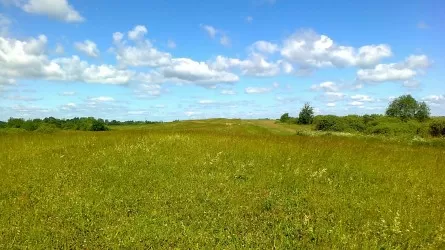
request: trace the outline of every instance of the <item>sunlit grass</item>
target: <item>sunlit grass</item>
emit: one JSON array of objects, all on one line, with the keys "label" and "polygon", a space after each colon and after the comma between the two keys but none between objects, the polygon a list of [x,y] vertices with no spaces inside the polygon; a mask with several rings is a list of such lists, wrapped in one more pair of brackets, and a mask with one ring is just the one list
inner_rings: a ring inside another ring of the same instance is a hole
[{"label": "sunlit grass", "polygon": [[395,142],[389,143],[379,140],[331,136],[284,136],[286,129],[256,125],[250,121],[232,120],[213,120],[149,125],[136,128],[113,128],[108,132],[60,132],[53,134],[22,133],[0,135],[0,248],[150,248],[317,248],[445,248],[445,151],[443,147],[414,146]]}]

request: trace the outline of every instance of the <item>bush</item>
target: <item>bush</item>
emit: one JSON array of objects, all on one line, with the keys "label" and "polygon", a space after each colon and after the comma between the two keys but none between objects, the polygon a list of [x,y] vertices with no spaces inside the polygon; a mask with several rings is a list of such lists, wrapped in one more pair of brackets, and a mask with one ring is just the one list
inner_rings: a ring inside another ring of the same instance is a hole
[{"label": "bush", "polygon": [[331,131],[342,132],[347,130],[347,127],[343,120],[339,117],[332,115],[327,115],[325,116],[319,116],[315,117],[314,121],[316,130],[325,131]]},{"label": "bush", "polygon": [[105,131],[109,130],[107,126],[106,126],[104,121],[100,119],[98,120],[94,120],[92,123],[91,127],[91,131]]},{"label": "bush", "polygon": [[431,136],[436,137],[445,136],[445,120],[435,120],[431,122],[429,126],[429,131]]}]

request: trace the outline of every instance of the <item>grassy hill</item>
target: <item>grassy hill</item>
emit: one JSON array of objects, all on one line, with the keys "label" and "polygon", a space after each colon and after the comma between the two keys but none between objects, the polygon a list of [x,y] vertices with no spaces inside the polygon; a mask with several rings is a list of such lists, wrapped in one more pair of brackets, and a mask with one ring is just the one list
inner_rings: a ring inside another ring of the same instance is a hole
[{"label": "grassy hill", "polygon": [[311,133],[309,127],[287,124],[278,124],[271,120],[237,120],[214,119],[131,126],[112,126],[109,132],[59,131],[51,134],[33,133],[0,133],[0,248],[83,248],[87,249],[110,248],[305,248],[445,248],[445,148],[357,136],[334,136],[330,133],[320,133],[315,136],[304,136]]}]

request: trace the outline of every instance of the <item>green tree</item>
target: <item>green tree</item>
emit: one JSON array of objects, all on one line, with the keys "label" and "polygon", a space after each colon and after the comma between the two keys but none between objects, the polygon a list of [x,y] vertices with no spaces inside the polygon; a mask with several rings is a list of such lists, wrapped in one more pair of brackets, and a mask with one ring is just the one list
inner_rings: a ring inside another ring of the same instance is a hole
[{"label": "green tree", "polygon": [[280,122],[286,122],[290,119],[289,114],[290,113],[284,113],[280,118]]},{"label": "green tree", "polygon": [[310,106],[309,103],[305,103],[299,114],[297,121],[300,124],[312,124],[314,117],[313,107]]},{"label": "green tree", "polygon": [[423,102],[419,103],[410,95],[402,95],[391,102],[386,111],[386,115],[392,117],[397,117],[404,121],[414,118],[418,119],[419,121],[423,121],[429,118],[430,110],[428,106]]},{"label": "green tree", "polygon": [[415,118],[420,121],[422,122],[426,120],[430,117],[430,109],[428,105],[424,102],[422,102],[418,104],[418,109],[415,115]]}]

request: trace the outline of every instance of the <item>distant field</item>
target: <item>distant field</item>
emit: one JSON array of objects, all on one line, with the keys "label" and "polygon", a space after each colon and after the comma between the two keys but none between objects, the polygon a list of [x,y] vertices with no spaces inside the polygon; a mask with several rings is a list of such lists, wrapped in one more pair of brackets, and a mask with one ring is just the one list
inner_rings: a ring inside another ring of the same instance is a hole
[{"label": "distant field", "polygon": [[[0,249],[17,248],[45,249],[50,248],[79,248],[88,249],[111,248],[203,248],[207,249],[272,248],[402,249],[417,248],[445,249],[445,147],[435,147],[363,137],[336,136],[328,135],[308,136],[302,135],[309,127],[278,124],[268,120],[233,120],[215,119],[209,120],[134,126],[111,127],[111,131],[101,132],[60,131],[52,134],[32,133],[0,133]],[[303,131],[297,136],[295,130]]]}]

